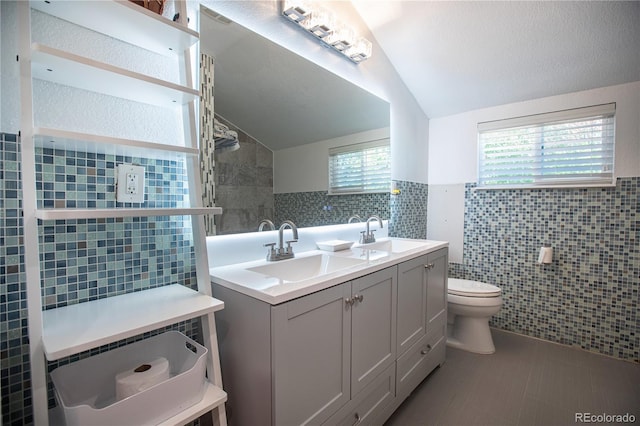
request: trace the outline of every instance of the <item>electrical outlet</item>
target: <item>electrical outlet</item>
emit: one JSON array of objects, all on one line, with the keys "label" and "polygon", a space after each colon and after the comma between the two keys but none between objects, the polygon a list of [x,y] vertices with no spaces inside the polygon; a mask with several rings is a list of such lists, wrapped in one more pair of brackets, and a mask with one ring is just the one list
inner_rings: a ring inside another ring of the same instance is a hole
[{"label": "electrical outlet", "polygon": [[130,164],[121,164],[117,166],[116,183],[117,188],[116,193],[116,198],[117,202],[134,203],[144,203],[144,182],[145,170],[143,166],[138,166]]}]

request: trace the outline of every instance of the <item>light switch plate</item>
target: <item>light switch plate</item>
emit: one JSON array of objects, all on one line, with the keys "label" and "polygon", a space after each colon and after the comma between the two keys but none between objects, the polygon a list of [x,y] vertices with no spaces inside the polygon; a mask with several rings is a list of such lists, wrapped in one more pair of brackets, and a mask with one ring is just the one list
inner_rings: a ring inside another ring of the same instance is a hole
[{"label": "light switch plate", "polygon": [[116,198],[117,202],[134,203],[144,203],[145,181],[145,170],[143,166],[138,166],[130,164],[121,164],[117,166],[117,183]]}]

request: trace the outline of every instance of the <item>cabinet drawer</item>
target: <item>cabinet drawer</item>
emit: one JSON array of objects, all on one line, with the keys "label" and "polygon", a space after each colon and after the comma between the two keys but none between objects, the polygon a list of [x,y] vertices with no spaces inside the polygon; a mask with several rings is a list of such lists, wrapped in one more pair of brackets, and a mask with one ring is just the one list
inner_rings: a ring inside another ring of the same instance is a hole
[{"label": "cabinet drawer", "polygon": [[434,368],[443,362],[445,358],[446,338],[446,316],[440,315],[426,335],[415,344],[404,354],[397,361],[397,375],[396,379],[397,393],[399,397],[404,399]]},{"label": "cabinet drawer", "polygon": [[392,365],[379,376],[362,390],[358,395],[324,423],[324,425],[331,426],[378,425],[382,425],[385,420],[381,417],[386,407],[393,402],[395,395],[395,365]]}]

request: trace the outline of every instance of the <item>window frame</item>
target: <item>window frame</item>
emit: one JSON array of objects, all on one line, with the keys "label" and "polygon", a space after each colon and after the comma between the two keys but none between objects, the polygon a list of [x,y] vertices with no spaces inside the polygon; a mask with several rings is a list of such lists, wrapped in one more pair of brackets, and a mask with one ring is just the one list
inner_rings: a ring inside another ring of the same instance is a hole
[{"label": "window frame", "polygon": [[[544,113],[483,122],[479,122],[477,126],[477,189],[525,189],[560,188],[610,187],[615,185],[616,178],[615,173],[615,154],[616,136],[615,132],[616,122],[616,103],[611,103],[603,104]],[[544,151],[544,143],[539,139],[535,147],[540,153],[533,158],[540,163],[538,176],[534,176],[534,182],[526,183],[509,182],[501,184],[492,183],[487,185],[482,182],[488,178],[482,175],[483,169],[483,144],[482,135],[491,132],[512,130],[535,127],[540,128],[540,135],[544,133],[543,127],[555,125],[582,119],[586,121],[600,118],[611,118],[611,127],[612,133],[609,141],[606,146],[611,148],[611,170],[602,170],[601,174],[610,173],[610,176],[592,176],[563,178],[557,175],[546,178],[540,178],[543,169]]]},{"label": "window frame", "polygon": [[[382,193],[389,192],[391,188],[391,163],[390,138],[383,138],[370,141],[328,148],[327,165],[327,169],[328,175],[327,179],[328,187],[328,195],[344,195],[365,194]],[[332,162],[335,157],[341,154],[361,152],[362,153],[371,149],[379,148],[382,147],[387,147],[388,151],[388,168],[388,184],[385,189],[354,190],[336,191],[336,187],[333,183]]]}]

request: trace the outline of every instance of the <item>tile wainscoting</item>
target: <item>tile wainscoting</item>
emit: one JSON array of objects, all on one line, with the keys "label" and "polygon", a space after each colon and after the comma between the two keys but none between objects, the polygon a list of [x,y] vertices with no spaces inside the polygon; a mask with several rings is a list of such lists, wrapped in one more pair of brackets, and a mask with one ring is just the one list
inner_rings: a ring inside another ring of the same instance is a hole
[{"label": "tile wainscoting", "polygon": [[381,218],[390,221],[389,236],[407,238],[426,238],[427,204],[428,188],[427,184],[403,181],[394,181],[401,192],[398,196],[387,193],[340,195],[330,195],[325,191],[321,191],[290,193],[275,193],[275,222],[280,223],[288,218],[301,227],[329,225],[346,223],[351,215],[359,215],[363,222],[372,215],[377,215]]},{"label": "tile wainscoting", "polygon": [[422,239],[426,238],[427,230],[427,214],[428,192],[428,185],[420,183],[404,181],[394,181],[395,185],[401,192],[397,195],[390,195],[390,207],[391,211],[389,235],[393,237],[406,238]]},{"label": "tile wainscoting", "polygon": [[[181,282],[196,290],[194,251],[190,216],[178,217],[160,217],[86,220],[44,221],[40,227],[43,305],[45,309]],[[25,269],[23,250],[22,197],[20,167],[20,146],[15,134],[0,134],[0,203],[2,207],[0,218],[0,332],[1,357],[0,361],[3,425],[23,425],[33,423],[31,400]],[[146,167],[146,200],[142,207],[177,207],[189,204],[186,174],[183,163],[58,150],[40,149],[36,154],[40,207],[95,208],[115,207],[114,168],[119,163],[135,163]],[[149,336],[145,334],[48,364],[49,370],[66,363]],[[174,328],[200,341],[199,322],[195,319],[156,332]],[[54,400],[50,391],[50,404]]]},{"label": "tile wainscoting", "polygon": [[[639,362],[640,355],[640,177],[618,178],[616,187],[605,188],[510,190],[477,190],[475,184],[467,184],[465,189],[464,264],[450,264],[450,276],[488,282],[503,288],[504,308],[489,322],[494,327],[548,340],[619,358]],[[554,259],[551,265],[537,265],[538,250],[544,245],[552,245]]]},{"label": "tile wainscoting", "polygon": [[279,224],[286,220],[291,220],[299,227],[345,224],[352,215],[359,215],[365,222],[371,215],[377,215],[382,219],[389,219],[389,193],[384,193],[341,195],[330,195],[325,191],[314,191],[312,192],[282,193],[274,193],[275,207],[274,223]]}]

